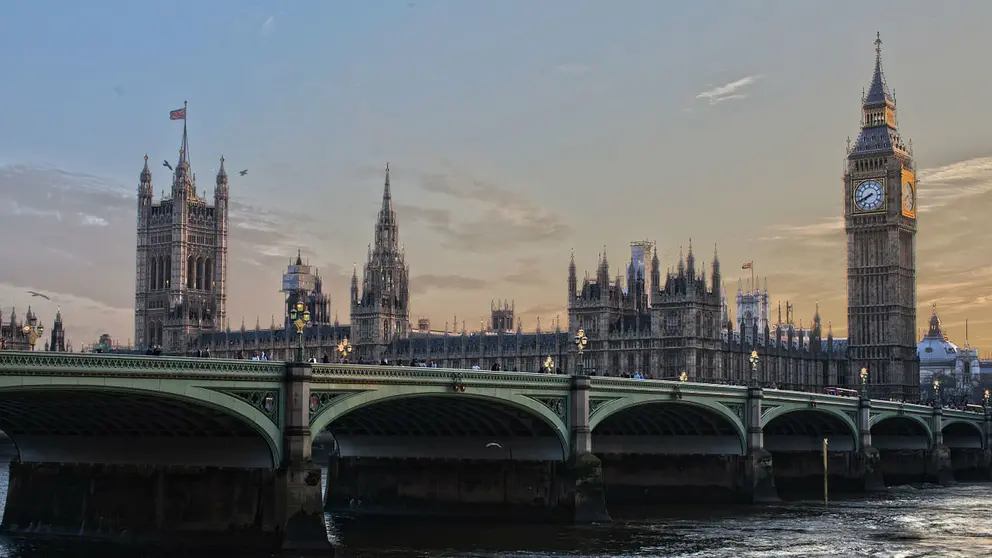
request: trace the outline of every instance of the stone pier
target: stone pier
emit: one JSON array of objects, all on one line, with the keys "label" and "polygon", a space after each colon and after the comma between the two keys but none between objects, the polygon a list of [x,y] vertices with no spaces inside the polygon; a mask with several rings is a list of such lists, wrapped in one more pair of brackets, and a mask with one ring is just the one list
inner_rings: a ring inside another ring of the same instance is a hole
[{"label": "stone pier", "polygon": [[[157,541],[169,545],[284,549],[329,555],[333,553],[323,521],[319,469],[312,464],[308,409],[310,366],[287,364],[282,404],[285,411],[282,462],[273,467],[271,454],[247,467],[196,465],[198,458],[208,463],[224,453],[204,446],[198,438],[166,437],[170,451],[153,453],[125,450],[131,439],[119,437],[90,438],[89,454],[71,453],[78,445],[66,445],[48,454],[83,457],[76,462],[26,461],[22,457],[39,451],[21,449],[19,457],[10,463],[6,508],[0,530],[6,532],[69,535],[139,542]],[[226,439],[233,449],[246,447],[242,437]],[[144,438],[144,448],[155,448]],[[29,435],[19,439],[33,441]]]}]

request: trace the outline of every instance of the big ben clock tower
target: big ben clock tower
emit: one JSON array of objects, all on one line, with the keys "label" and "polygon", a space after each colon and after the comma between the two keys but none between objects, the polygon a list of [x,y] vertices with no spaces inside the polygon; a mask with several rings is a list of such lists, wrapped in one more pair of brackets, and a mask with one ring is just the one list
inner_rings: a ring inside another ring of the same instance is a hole
[{"label": "big ben clock tower", "polygon": [[844,182],[845,230],[847,234],[848,324],[848,355],[851,368],[847,382],[857,384],[859,371],[866,367],[873,396],[915,399],[919,397],[919,366],[915,347],[916,307],[915,241],[917,208],[915,167],[911,149],[907,147],[899,133],[896,116],[896,101],[885,82],[881,60],[881,39],[876,37],[876,61],[870,86],[863,98],[861,129],[855,144],[849,147]]}]

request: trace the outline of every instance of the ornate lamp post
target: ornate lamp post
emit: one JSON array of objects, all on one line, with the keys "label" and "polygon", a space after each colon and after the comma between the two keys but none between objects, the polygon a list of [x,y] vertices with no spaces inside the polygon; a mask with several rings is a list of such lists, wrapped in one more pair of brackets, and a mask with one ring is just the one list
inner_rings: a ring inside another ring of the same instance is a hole
[{"label": "ornate lamp post", "polygon": [[756,350],[752,350],[750,355],[749,360],[751,367],[751,376],[749,379],[749,387],[757,387],[757,369],[760,358]]},{"label": "ornate lamp post", "polygon": [[936,378],[933,382],[934,398],[934,407],[941,407],[940,398],[940,380]]},{"label": "ornate lamp post", "polygon": [[989,389],[985,389],[983,395],[984,405],[986,409],[987,410],[988,410],[990,402],[990,396],[992,396],[992,391],[991,393]]},{"label": "ornate lamp post", "polygon": [[298,343],[296,358],[296,362],[304,362],[304,329],[311,324],[311,315],[309,310],[303,302],[298,301],[294,307],[290,310],[290,320],[297,329]]},{"label": "ornate lamp post", "polygon": [[868,384],[869,374],[867,368],[861,368],[860,375],[862,396],[866,398],[868,397]]},{"label": "ornate lamp post", "polygon": [[550,355],[543,361],[543,367],[547,373],[554,373],[554,367],[555,363]]},{"label": "ornate lamp post", "polygon": [[588,343],[588,339],[583,328],[579,328],[575,336],[574,341],[577,347],[578,353],[577,372],[581,375],[583,371],[583,351]]},{"label": "ornate lamp post", "polygon": [[37,340],[44,334],[44,326],[41,324],[31,325],[25,324],[22,329],[23,333],[28,337],[31,352],[33,351]]},{"label": "ornate lamp post", "polygon": [[688,378],[686,371],[682,371],[679,377],[679,381],[683,383],[687,382]]},{"label": "ornate lamp post", "polygon": [[344,338],[337,346],[337,351],[339,355],[339,360],[343,363],[347,363],[348,358],[353,350],[353,345],[350,344],[348,338]]}]

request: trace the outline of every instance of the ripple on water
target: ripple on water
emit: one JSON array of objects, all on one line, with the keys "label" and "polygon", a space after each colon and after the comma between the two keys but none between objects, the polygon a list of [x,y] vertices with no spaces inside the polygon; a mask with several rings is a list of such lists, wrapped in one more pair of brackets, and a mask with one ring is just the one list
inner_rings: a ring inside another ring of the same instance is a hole
[{"label": "ripple on water", "polygon": [[[810,501],[763,507],[669,508],[599,526],[503,525],[470,525],[405,521],[335,520],[327,516],[328,532],[344,558],[693,558],[838,557],[862,556],[876,558],[979,558],[992,557],[992,484],[965,484],[938,490],[898,489],[887,494],[830,502],[829,506]],[[138,558],[171,557],[153,550],[139,552],[113,552],[72,540],[14,539],[0,537],[0,558]],[[6,494],[6,470],[0,468],[0,515]]]}]

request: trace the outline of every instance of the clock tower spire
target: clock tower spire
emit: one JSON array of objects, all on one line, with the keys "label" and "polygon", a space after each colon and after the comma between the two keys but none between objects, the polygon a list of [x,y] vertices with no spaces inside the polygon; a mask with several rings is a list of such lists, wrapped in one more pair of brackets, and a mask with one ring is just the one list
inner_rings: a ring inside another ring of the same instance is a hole
[{"label": "clock tower spire", "polygon": [[899,134],[895,97],[888,87],[882,70],[881,39],[876,35],[874,70],[870,85],[862,100],[861,130],[856,141],[848,150],[844,182],[845,230],[847,235],[848,321],[848,353],[850,364],[846,383],[853,386],[858,383],[857,375],[861,368],[867,368],[874,392],[883,397],[903,397],[914,400],[919,394],[919,366],[915,347],[916,303],[915,242],[917,222],[915,166],[912,153]]}]

